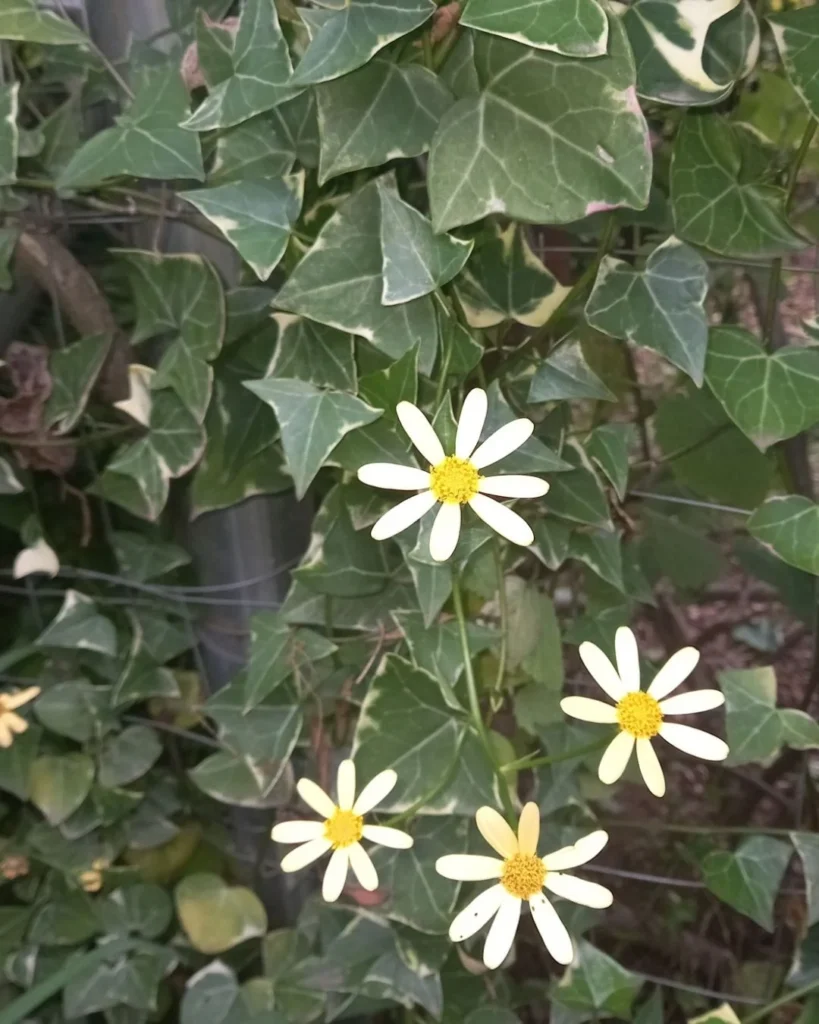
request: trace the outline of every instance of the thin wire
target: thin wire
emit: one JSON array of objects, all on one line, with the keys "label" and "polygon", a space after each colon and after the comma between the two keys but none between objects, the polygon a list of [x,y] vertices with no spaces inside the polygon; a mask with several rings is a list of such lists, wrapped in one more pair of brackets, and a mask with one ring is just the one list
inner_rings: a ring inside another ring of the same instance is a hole
[{"label": "thin wire", "polygon": [[663,502],[674,503],[745,516],[751,516],[752,510],[745,509],[681,497],[631,490],[628,495]]},{"label": "thin wire", "polygon": [[759,998],[722,992],[650,974],[640,971],[631,971],[637,976],[655,984],[669,987],[725,1002],[757,1006],[765,1006],[765,1001]]},{"label": "thin wire", "polygon": [[[649,873],[637,872],[595,864],[588,863],[582,866],[584,871],[624,878],[637,881],[678,888],[686,888],[702,890],[708,889],[706,883],[696,880],[657,875]],[[804,889],[787,888],[778,890],[780,895],[805,897],[806,893]]]}]

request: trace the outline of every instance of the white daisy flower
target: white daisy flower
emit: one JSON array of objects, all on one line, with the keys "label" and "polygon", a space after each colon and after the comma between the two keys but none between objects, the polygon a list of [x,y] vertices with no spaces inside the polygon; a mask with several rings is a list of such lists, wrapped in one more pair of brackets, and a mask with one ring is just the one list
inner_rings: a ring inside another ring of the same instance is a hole
[{"label": "white daisy flower", "polygon": [[339,766],[337,776],[337,804],[313,781],[303,778],[297,784],[297,790],[303,801],[326,820],[322,821],[290,821],[277,824],[271,832],[273,841],[290,844],[302,844],[282,858],[282,871],[292,872],[307,866],[327,852],[333,850],[323,880],[322,895],[327,902],[334,902],[341,895],[350,866],[361,887],[371,892],[378,887],[378,876],[370,858],[360,843],[362,838],[386,847],[404,849],[413,846],[413,838],[403,831],[385,826],[364,824],[364,816],[385,798],[395,786],[397,779],[395,771],[388,769],[375,776],[355,798],[356,775],[353,760],[343,760]]},{"label": "white daisy flower", "polygon": [[635,636],[628,627],[620,627],[615,636],[616,670],[602,650],[588,641],[580,644],[579,653],[586,668],[598,684],[614,702],[614,706],[582,696],[565,697],[561,702],[561,709],[568,715],[588,722],[617,724],[621,728],[604,753],[597,772],[601,781],[609,785],[621,777],[636,745],[638,764],[648,789],[660,798],[665,794],[665,778],[651,741],[657,734],[683,751],[707,760],[719,761],[727,757],[730,750],[724,741],[704,731],[686,725],[666,722],[666,715],[690,714],[714,709],[724,704],[724,694],[712,688],[668,697],[693,671],[699,661],[699,652],[690,646],[677,651],[659,671],[646,691],[641,691],[639,657]]},{"label": "white daisy flower", "polygon": [[480,470],[502,459],[520,447],[532,434],[535,425],[529,419],[521,418],[505,424],[478,446],[487,413],[487,394],[479,388],[469,392],[464,402],[457,428],[454,454],[447,455],[430,422],[419,408],[405,400],[396,407],[398,418],[412,442],[430,465],[429,471],[386,463],[367,464],[359,469],[358,476],[362,482],[381,488],[420,492],[393,507],[376,522],[372,530],[373,539],[383,540],[404,531],[440,502],[430,537],[430,554],[435,561],[446,561],[455,549],[461,527],[461,507],[466,504],[490,527],[511,542],[528,547],[534,540],[532,530],[518,514],[488,495],[505,498],[538,498],[548,493],[549,484],[535,477],[522,475],[481,476]]},{"label": "white daisy flower", "polygon": [[490,970],[499,967],[507,957],[516,933],[523,901],[528,902],[536,926],[549,953],[561,964],[572,963],[574,948],[568,932],[551,903],[542,891],[544,887],[555,895],[589,907],[602,908],[610,906],[613,900],[612,893],[601,885],[578,878],[563,871],[584,864],[596,856],[608,842],[606,831],[596,831],[563,848],[542,858],[537,856],[540,822],[538,806],[531,802],[522,807],[517,836],[499,813],[488,806],[480,807],[476,815],[476,823],[483,837],[502,859],[489,856],[463,855],[446,855],[436,861],[436,870],[446,878],[461,881],[499,880],[472,900],[452,921],[448,935],[455,943],[468,939],[494,917],[484,944],[483,961]]}]

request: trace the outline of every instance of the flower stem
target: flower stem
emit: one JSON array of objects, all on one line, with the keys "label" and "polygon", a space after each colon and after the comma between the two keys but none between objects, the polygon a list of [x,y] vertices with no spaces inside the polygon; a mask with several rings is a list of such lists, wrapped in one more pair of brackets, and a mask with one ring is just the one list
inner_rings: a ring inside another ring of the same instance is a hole
[{"label": "flower stem", "polygon": [[390,818],[385,824],[390,828],[412,820],[424,807],[432,801],[451,784],[460,763],[460,756],[466,735],[465,729],[456,743],[453,759],[448,769],[437,783],[424,795],[407,809]]},{"label": "flower stem", "polygon": [[605,747],[611,742],[610,736],[601,740],[557,754],[534,757],[528,756],[504,765],[501,770],[507,772],[519,769],[527,769],[550,765],[582,757]]},{"label": "flower stem", "polygon": [[506,670],[508,643],[508,598],[505,588],[505,583],[501,545],[497,538],[493,538],[493,554],[497,579],[501,635],[500,640],[500,647],[498,655],[498,665],[494,691],[496,695],[501,693]]},{"label": "flower stem", "polygon": [[498,762],[491,739],[482,715],[472,663],[472,657],[469,647],[465,614],[459,576],[456,570],[453,570],[452,583],[453,603],[459,631],[464,662],[464,669],[468,692],[471,716],[478,735],[497,780],[500,799],[503,805],[504,812],[510,824],[514,825],[516,817],[508,783]]}]

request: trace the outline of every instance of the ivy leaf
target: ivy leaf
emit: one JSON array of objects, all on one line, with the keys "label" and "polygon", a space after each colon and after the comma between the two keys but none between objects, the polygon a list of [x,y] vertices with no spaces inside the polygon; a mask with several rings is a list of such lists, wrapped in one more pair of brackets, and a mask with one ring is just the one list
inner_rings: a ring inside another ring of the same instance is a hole
[{"label": "ivy leaf", "polygon": [[788,564],[819,576],[819,507],[803,496],[777,496],[768,499],[754,512],[748,521],[748,530],[759,542]]},{"label": "ivy leaf", "polygon": [[754,836],[743,841],[734,852],[718,850],[713,851],[706,856],[701,865],[704,880],[709,890],[730,906],[749,917],[770,933],[774,930],[773,909],[778,889],[791,856],[791,850],[789,844],[768,836]]},{"label": "ivy leaf", "polygon": [[147,582],[162,576],[181,566],[189,564],[191,560],[190,555],[182,548],[174,544],[162,541],[143,534],[130,531],[111,531],[111,544],[121,571],[129,578],[137,582]]},{"label": "ivy leaf", "polygon": [[[302,317],[281,313],[272,315],[279,329],[279,339],[268,373],[270,378],[295,377],[316,385],[355,392],[357,385],[353,335]],[[367,396],[362,394],[362,399],[367,400]]]},{"label": "ivy leaf", "polygon": [[568,555],[570,540],[572,529],[569,525],[551,517],[534,522],[533,529],[535,536],[534,554],[551,570],[556,571],[562,565]]},{"label": "ivy leaf", "polygon": [[281,431],[283,448],[289,469],[293,477],[297,498],[301,499],[329,455],[345,434],[354,429],[372,422],[382,414],[352,395],[340,391],[320,390],[313,385],[297,379],[280,378],[246,382],[245,386],[274,409]]},{"label": "ivy leaf", "polygon": [[628,592],[623,579],[623,566],[620,534],[615,531],[605,530],[597,530],[590,533],[576,533],[572,536],[569,548],[569,556],[582,562],[586,565],[602,579],[624,593]]},{"label": "ivy leaf", "polygon": [[129,1007],[144,1014],[155,1012],[157,1008],[157,993],[163,977],[172,970],[177,961],[175,955],[167,948],[154,946],[137,953],[119,957],[110,962],[97,963],[80,970],[63,989],[63,1012],[66,1019],[82,1018],[86,1015],[105,1010],[110,1012],[114,1008]]},{"label": "ivy leaf", "polygon": [[116,125],[94,135],[77,151],[57,178],[57,189],[62,192],[95,186],[112,176],[125,175],[156,179],[191,178],[200,181],[205,180],[199,137],[180,129],[180,122],[189,112],[189,98],[177,68],[166,66],[142,70],[135,83],[135,96],[126,112],[116,119]]},{"label": "ivy leaf", "polygon": [[[437,623],[431,627],[427,625],[421,613],[414,611],[397,611],[391,613],[406,641],[413,663],[439,680],[445,697],[451,701],[454,707],[459,707],[454,691],[464,669],[463,651],[456,622]],[[498,638],[496,632],[478,624],[469,623],[467,629],[469,648],[473,657],[494,644]]]},{"label": "ivy leaf", "polygon": [[397,424],[395,409],[400,401],[416,402],[418,385],[417,350],[410,350],[406,354],[386,368],[363,375],[359,382],[358,390],[359,396],[373,407],[383,409],[385,413],[384,420],[388,419]]},{"label": "ivy leaf", "polygon": [[624,338],[661,353],[691,377],[698,386],[702,384],[708,338],[707,320],[704,305],[708,287],[708,268],[703,258],[694,250],[672,236],[651,252],[642,271],[636,270],[623,261],[606,256],[601,262],[593,289],[585,308],[586,318],[592,326],[615,337]]},{"label": "ivy leaf", "polygon": [[628,1020],[631,1015],[631,1008],[643,983],[639,976],[631,973],[610,957],[587,942],[582,940],[576,944],[575,961],[560,981],[553,983],[550,994],[555,1003],[571,1011],[579,1011],[585,1018],[590,1015],[615,1017]]},{"label": "ivy leaf", "polygon": [[624,499],[627,489],[629,469],[629,454],[636,435],[636,426],[630,423],[608,423],[595,428],[585,444],[588,455],[600,468],[612,484],[620,501]]},{"label": "ivy leaf", "polygon": [[547,506],[551,513],[560,517],[587,525],[611,528],[608,504],[604,491],[587,455],[579,445],[569,442],[564,448],[562,457],[573,467],[572,471],[555,475],[551,480]]},{"label": "ivy leaf", "polygon": [[[17,180],[17,166],[19,135],[19,130],[17,122],[19,103],[19,84],[15,83],[8,86],[0,86],[0,187],[12,184]],[[0,14],[0,20],[4,15]]]},{"label": "ivy leaf", "polygon": [[415,157],[427,152],[441,118],[453,101],[451,94],[434,73],[416,64],[400,65],[376,57],[360,69],[315,90],[320,132],[319,184],[349,171],[378,166],[395,157]]},{"label": "ivy leaf", "polygon": [[[502,469],[503,473],[561,473],[569,469],[573,463],[556,455],[538,438],[533,436],[503,460]],[[493,381],[487,390],[488,398],[488,412],[480,440],[485,440],[495,431],[518,417],[506,399],[497,380]]]},{"label": "ivy leaf", "polygon": [[750,0],[740,0],[740,4],[713,22],[707,33],[702,58],[702,66],[706,74],[716,81],[734,84],[755,70],[759,57],[761,36],[759,23]]},{"label": "ivy leaf", "polygon": [[280,762],[271,762],[266,758],[259,760],[243,755],[225,751],[220,751],[206,758],[188,773],[190,778],[200,790],[221,803],[243,807],[263,809],[281,805],[289,800],[292,792],[292,779],[286,772],[287,765]]},{"label": "ivy leaf", "polygon": [[88,491],[126,509],[136,516],[152,521],[158,520],[166,504],[169,492],[169,477],[149,439],[145,438],[132,445],[126,446],[115,455],[90,487]]},{"label": "ivy leaf", "polygon": [[781,708],[779,714],[783,732],[783,740],[786,745],[798,750],[814,749],[819,748],[819,723],[806,712],[793,708]]},{"label": "ivy leaf", "polygon": [[90,791],[94,776],[94,764],[86,754],[73,753],[61,756],[45,755],[37,758],[31,766],[29,785],[30,799],[52,826],[60,825],[79,808]]},{"label": "ivy leaf", "polygon": [[303,672],[316,663],[330,656],[337,648],[331,641],[309,629],[293,630],[278,612],[259,612],[251,618],[250,650],[249,663],[245,685],[245,698],[244,711],[247,712],[275,690],[289,675]]},{"label": "ivy leaf", "polygon": [[447,283],[460,272],[472,250],[473,242],[459,239],[446,234],[434,234],[431,222],[384,185],[383,180],[379,182],[379,195],[381,206],[381,237],[383,280],[381,302],[387,306],[398,305],[431,293]]},{"label": "ivy leaf", "polygon": [[658,513],[653,507],[647,506],[642,510],[645,526],[645,553],[650,555],[659,573],[668,577],[675,586],[685,590],[697,590],[714,581],[727,567],[719,546],[709,539],[703,530],[692,526],[683,520]]},{"label": "ivy leaf", "polygon": [[275,302],[277,307],[364,338],[393,359],[398,359],[413,347],[419,347],[419,367],[424,374],[431,372],[437,348],[437,333],[433,302],[428,296],[397,307],[382,306],[382,262],[380,238],[380,202],[377,182],[371,182],[345,200],[321,231],[313,247],[300,262],[277,295]]},{"label": "ivy leaf", "polygon": [[31,770],[38,753],[42,730],[34,723],[22,735],[18,735],[11,746],[7,748],[0,748],[0,790],[10,793],[22,801],[29,800]]},{"label": "ivy leaf", "polygon": [[249,889],[239,886],[229,886],[215,874],[197,873],[186,876],[175,888],[174,898],[179,919],[193,947],[201,952],[211,955],[222,953],[251,938],[263,935],[267,929],[267,915],[259,898]]},{"label": "ivy leaf", "polygon": [[523,0],[471,0],[461,20],[462,25],[544,50],[552,51],[570,57],[594,57],[606,54],[609,31],[608,23],[604,9],[596,0]]},{"label": "ivy leaf", "polygon": [[0,15],[0,38],[17,41],[50,45],[73,45],[88,46],[89,40],[69,19],[60,17],[51,12],[38,10],[36,0],[6,0]]},{"label": "ivy leaf", "polygon": [[297,157],[292,141],[282,130],[280,117],[277,111],[258,115],[220,134],[217,140],[212,165],[208,175],[208,185],[215,186],[267,179],[276,179],[283,175],[290,175]]},{"label": "ivy leaf", "polygon": [[805,8],[801,10],[785,11],[769,15],[768,20],[788,78],[814,117],[819,119],[819,82],[816,75],[816,69],[819,64],[819,9]]},{"label": "ivy leaf", "polygon": [[99,783],[106,788],[125,786],[142,777],[160,757],[162,752],[162,745],[154,729],[147,726],[135,724],[127,727],[119,734],[108,739],[102,749],[99,762]]},{"label": "ivy leaf", "polygon": [[809,928],[819,921],[819,837],[812,833],[794,831],[789,835],[801,860],[805,882],[807,909],[807,924]]},{"label": "ivy leaf", "polygon": [[776,675],[771,667],[738,670],[728,670],[718,673],[718,681],[726,700],[726,725],[727,741],[730,748],[728,763],[737,765],[755,762],[766,762],[778,754],[782,743],[782,725],[780,715],[776,708]]},{"label": "ivy leaf", "polygon": [[[610,15],[609,55],[596,58],[593,76],[584,62],[539,50],[526,50],[516,43],[480,33],[475,38],[475,64],[482,92],[460,100],[446,113],[430,148],[429,187],[433,222],[437,232],[473,222],[488,214],[504,214],[514,219],[555,224],[578,220],[594,211],[623,205],[641,209],[647,205],[651,168],[647,126],[634,93],[634,67],[625,33],[617,18]],[[532,81],[551,82],[550,89],[531,89]]]},{"label": "ivy leaf", "polygon": [[230,127],[271,109],[292,98],[301,90],[291,82],[292,66],[288,47],[280,26],[274,0],[248,0],[242,11],[231,57],[233,73],[214,88],[203,103],[183,122],[182,127],[192,132]]},{"label": "ivy leaf", "polygon": [[580,339],[576,339],[560,345],[549,357],[538,364],[531,382],[528,398],[529,403],[577,399],[587,399],[615,401],[617,397],[592,370],[586,360]]},{"label": "ivy leaf", "polygon": [[220,689],[210,697],[205,706],[206,713],[219,725],[220,740],[233,753],[265,765],[276,781],[281,777],[300,734],[303,718],[300,708],[296,705],[277,703],[271,700],[254,703],[252,714],[247,714],[244,684],[240,679]]},{"label": "ivy leaf", "polygon": [[80,743],[85,743],[102,732],[101,724],[109,701],[110,691],[107,687],[96,686],[84,679],[61,682],[49,687],[38,699],[35,705],[35,712],[40,722],[51,732],[71,738]]},{"label": "ivy leaf", "polygon": [[149,940],[158,939],[171,923],[173,912],[171,901],[166,892],[157,885],[145,883],[137,883],[123,886],[113,891],[98,908],[98,913],[108,934],[131,935],[138,935]]},{"label": "ivy leaf", "polygon": [[436,6],[429,0],[393,0],[388,6],[377,0],[349,0],[342,7],[332,11],[317,24],[309,45],[294,74],[293,83],[303,86],[335,79],[364,65],[381,49],[417,28],[432,16]]},{"label": "ivy leaf", "polygon": [[283,256],[294,225],[300,214],[305,176],[301,173],[277,179],[245,180],[208,189],[178,193],[197,208],[228,240],[251,267],[260,280],[266,281]]},{"label": "ivy leaf", "polygon": [[561,285],[531,250],[523,226],[513,223],[504,228],[494,223],[484,238],[480,239],[463,272],[456,281],[456,287],[468,324],[473,327],[488,328],[510,319],[534,328],[542,326],[565,299],[569,289]]},{"label": "ivy leaf", "polygon": [[49,367],[53,383],[52,392],[45,407],[44,418],[45,425],[52,428],[59,434],[68,433],[77,425],[85,409],[90,394],[104,363],[110,347],[110,338],[98,333],[80,340],[64,348],[55,350],[50,354]]},{"label": "ivy leaf", "polygon": [[788,346],[769,354],[749,332],[737,327],[718,327],[711,331],[706,372],[708,384],[730,417],[762,452],[772,445],[812,427],[819,419],[819,347]]},{"label": "ivy leaf", "polygon": [[63,603],[57,615],[34,642],[39,647],[91,651],[113,657],[116,653],[117,644],[115,627],[110,620],[99,613],[96,603],[90,598],[74,590],[70,589],[66,591]]},{"label": "ivy leaf", "polygon": [[766,182],[768,161],[758,139],[749,128],[713,114],[690,113],[683,118],[674,145],[671,169],[671,200],[676,233],[692,243],[729,257],[764,258],[805,248],[807,242],[788,223],[784,208],[785,191]]}]

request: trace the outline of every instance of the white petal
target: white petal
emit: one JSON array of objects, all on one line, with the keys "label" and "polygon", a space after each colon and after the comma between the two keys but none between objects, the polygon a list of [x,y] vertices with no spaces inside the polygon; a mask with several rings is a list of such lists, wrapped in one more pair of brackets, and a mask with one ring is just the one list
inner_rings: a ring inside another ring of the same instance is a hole
[{"label": "white petal", "polygon": [[272,830],[271,837],[275,842],[288,844],[305,843],[324,836],[325,823],[321,822],[300,820],[277,823]]},{"label": "white petal", "polygon": [[638,738],[636,742],[637,759],[640,770],[647,787],[652,794],[657,797],[664,797],[666,786],[664,774],[650,739],[646,738]]},{"label": "white petal", "polygon": [[660,735],[671,744],[688,753],[707,760],[719,761],[724,759],[728,756],[729,750],[728,745],[721,739],[699,729],[681,724],[664,722],[660,729]]},{"label": "white petal", "polygon": [[378,878],[376,870],[369,855],[359,843],[355,843],[347,848],[350,865],[360,885],[367,891],[373,891],[378,888]]},{"label": "white petal", "polygon": [[396,849],[407,849],[413,846],[414,839],[409,834],[398,829],[386,826],[364,825],[362,832],[364,838],[379,845]]},{"label": "white petal", "polygon": [[567,714],[582,721],[606,724],[617,723],[616,709],[610,705],[595,699],[579,696],[572,696],[561,699],[560,708]]},{"label": "white petal", "polygon": [[536,854],[540,829],[540,812],[536,803],[528,802],[523,806],[519,820],[517,837],[519,852],[526,854]]},{"label": "white petal", "polygon": [[631,734],[623,731],[618,734],[605,750],[598,769],[598,777],[606,784],[611,784],[619,779],[623,773],[634,748],[635,740]]},{"label": "white petal", "polygon": [[3,722],[13,733],[20,734],[24,733],[29,727],[28,721],[19,715],[12,711],[7,711],[3,716]]},{"label": "white petal", "polygon": [[485,441],[478,448],[472,456],[471,460],[478,470],[498,461],[517,449],[530,437],[534,429],[534,424],[529,419],[517,419],[506,424],[498,429]]},{"label": "white petal", "polygon": [[550,484],[531,475],[505,475],[482,477],[479,484],[480,492],[498,497],[511,498],[536,498],[544,496],[549,490]]},{"label": "white petal", "polygon": [[608,834],[603,830],[598,830],[579,839],[572,845],[564,847],[542,858],[548,871],[560,871],[580,866],[591,860],[600,853],[608,841]]},{"label": "white petal", "polygon": [[444,877],[458,881],[478,881],[496,878],[500,877],[503,867],[503,861],[491,857],[465,854],[453,854],[439,857],[435,864],[436,871]]},{"label": "white petal", "polygon": [[640,687],[640,675],[639,654],[635,635],[629,627],[618,627],[615,636],[615,649],[617,664],[618,676],[629,692],[639,691]]},{"label": "white petal", "polygon": [[659,671],[648,688],[647,693],[659,701],[670,694],[675,689],[689,676],[696,666],[700,656],[698,651],[692,647],[686,647],[676,652]]},{"label": "white petal", "polygon": [[572,875],[549,872],[546,877],[545,887],[556,895],[581,905],[597,909],[603,909],[612,905],[613,896],[609,889],[596,883],[578,878]]},{"label": "white petal", "polygon": [[455,455],[460,458],[469,458],[478,443],[484,425],[488,405],[486,392],[478,387],[468,393],[463,404],[457,428],[455,448]]},{"label": "white petal", "polygon": [[333,847],[330,841],[323,838],[319,838],[310,841],[289,852],[281,861],[281,870],[287,873],[302,869],[316,860]]},{"label": "white petal", "polygon": [[336,810],[336,805],[326,793],[316,783],[309,779],[303,778],[297,782],[297,791],[304,802],[314,811],[326,819],[332,817]]},{"label": "white petal", "polygon": [[355,789],[356,779],[354,762],[348,758],[339,763],[336,783],[338,807],[343,810],[351,810],[355,801]]},{"label": "white petal", "polygon": [[16,709],[34,699],[40,694],[41,690],[40,686],[30,686],[12,693],[7,693],[3,695],[3,703],[7,709],[12,710]]},{"label": "white petal", "polygon": [[529,899],[529,905],[535,924],[548,951],[557,962],[566,965],[570,964],[574,957],[574,948],[568,932],[551,903],[542,892]]},{"label": "white petal", "polygon": [[398,403],[396,410],[398,418],[411,441],[428,462],[433,466],[441,462],[445,457],[444,450],[430,422],[421,410],[411,403],[404,401]]},{"label": "white petal", "polygon": [[437,500],[431,491],[426,491],[404,500],[381,516],[374,525],[370,535],[376,540],[382,540],[387,539],[401,532],[413,524],[434,506]]},{"label": "white petal", "polygon": [[512,829],[502,816],[493,808],[488,806],[481,806],[476,813],[476,824],[484,839],[501,857],[508,858],[518,852],[518,844],[516,836]]},{"label": "white petal", "polygon": [[578,651],[581,659],[589,672],[598,684],[611,699],[617,702],[623,698],[629,690],[620,678],[610,660],[602,650],[588,640],[580,644]]},{"label": "white petal", "polygon": [[534,541],[534,536],[530,527],[517,513],[486,495],[478,494],[469,501],[469,505],[478,516],[489,526],[502,536],[513,543],[523,546],[530,546]]},{"label": "white petal", "polygon": [[365,815],[385,799],[393,789],[397,781],[397,773],[392,769],[386,769],[378,774],[366,784],[353,805],[353,811],[359,815]]},{"label": "white petal", "polygon": [[504,893],[504,898],[487,935],[483,951],[483,959],[486,966],[490,969],[499,968],[508,955],[514,940],[521,912],[521,900]]},{"label": "white petal", "polygon": [[349,848],[339,848],[334,851],[328,863],[324,876],[322,887],[322,897],[327,902],[335,902],[343,890],[347,875],[349,863]]},{"label": "white petal", "polygon": [[403,490],[415,490],[428,489],[430,484],[429,473],[416,468],[386,463],[375,463],[362,466],[358,471],[358,479],[365,484],[386,489]]},{"label": "white petal", "polygon": [[723,692],[713,689],[707,689],[680,694],[671,697],[660,703],[660,709],[664,715],[692,714],[702,712],[716,708],[724,704],[725,698]]},{"label": "white petal", "polygon": [[53,578],[60,571],[60,564],[57,554],[44,539],[40,538],[35,544],[20,551],[15,559],[13,567],[13,579],[19,579],[37,573],[43,573]]},{"label": "white petal", "polygon": [[449,938],[454,942],[460,942],[474,935],[496,913],[507,894],[502,885],[498,884],[478,894],[453,920],[449,929]]},{"label": "white petal", "polygon": [[446,561],[452,554],[459,538],[461,519],[461,505],[452,503],[442,504],[435,518],[430,535],[429,549],[431,557],[436,561],[441,562]]}]

